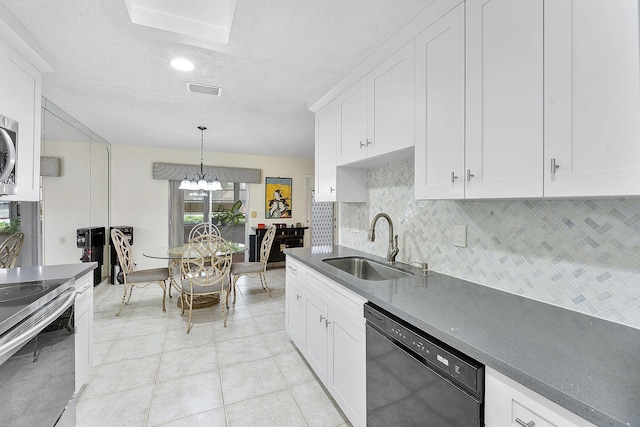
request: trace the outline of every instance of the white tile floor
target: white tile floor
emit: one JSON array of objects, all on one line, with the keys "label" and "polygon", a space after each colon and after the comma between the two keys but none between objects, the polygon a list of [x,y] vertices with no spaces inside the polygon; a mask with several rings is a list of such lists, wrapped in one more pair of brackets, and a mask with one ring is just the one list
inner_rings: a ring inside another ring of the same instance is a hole
[{"label": "white tile floor", "polygon": [[105,283],[95,288],[94,297],[94,368],[90,382],[80,397],[77,409],[77,427],[110,426],[190,426],[241,427],[249,426],[334,427],[351,426],[326,393],[290,341],[284,330],[285,293],[283,268],[266,272],[273,297],[269,298],[260,286],[258,279],[242,278],[238,281],[238,295],[236,304],[230,308],[227,328],[223,327],[220,305],[194,311],[194,325],[190,334],[186,335],[186,316],[182,318],[174,299],[167,302],[167,312],[163,313],[161,307],[161,289],[153,284],[134,291],[130,305],[125,307],[120,317],[114,317],[122,296],[122,287]]}]

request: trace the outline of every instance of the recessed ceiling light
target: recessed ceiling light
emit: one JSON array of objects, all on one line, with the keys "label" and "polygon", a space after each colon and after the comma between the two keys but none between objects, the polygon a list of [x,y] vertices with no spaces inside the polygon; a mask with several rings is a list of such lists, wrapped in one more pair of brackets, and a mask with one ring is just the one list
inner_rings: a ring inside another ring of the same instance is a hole
[{"label": "recessed ceiling light", "polygon": [[175,58],[169,63],[176,69],[182,71],[191,71],[195,68],[192,62],[184,58]]}]

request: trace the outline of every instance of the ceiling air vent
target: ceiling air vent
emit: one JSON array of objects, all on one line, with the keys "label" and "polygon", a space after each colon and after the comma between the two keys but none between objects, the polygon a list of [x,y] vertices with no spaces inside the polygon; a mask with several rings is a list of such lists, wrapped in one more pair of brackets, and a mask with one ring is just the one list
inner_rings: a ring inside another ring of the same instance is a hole
[{"label": "ceiling air vent", "polygon": [[190,92],[200,93],[209,95],[220,96],[222,92],[222,88],[220,87],[213,86],[187,82],[186,85],[187,90]]}]

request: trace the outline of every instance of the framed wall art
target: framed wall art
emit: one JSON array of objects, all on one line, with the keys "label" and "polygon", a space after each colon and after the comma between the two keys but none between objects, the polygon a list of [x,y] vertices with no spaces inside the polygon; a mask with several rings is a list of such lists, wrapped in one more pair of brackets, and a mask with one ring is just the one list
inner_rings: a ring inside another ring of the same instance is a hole
[{"label": "framed wall art", "polygon": [[292,218],[292,178],[269,177],[265,177],[265,199],[266,203],[265,210],[265,218],[269,219],[278,218]]}]

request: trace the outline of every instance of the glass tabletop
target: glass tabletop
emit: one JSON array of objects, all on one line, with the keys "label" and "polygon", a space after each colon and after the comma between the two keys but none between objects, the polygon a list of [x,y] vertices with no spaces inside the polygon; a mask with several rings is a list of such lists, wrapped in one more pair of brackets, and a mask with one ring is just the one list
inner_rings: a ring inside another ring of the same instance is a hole
[{"label": "glass tabletop", "polygon": [[[148,258],[165,259],[181,259],[186,245],[182,245],[180,246],[171,248],[167,246],[148,249],[143,251],[143,255]],[[248,246],[242,243],[232,242],[228,242],[233,253],[243,252],[249,249]]]}]

